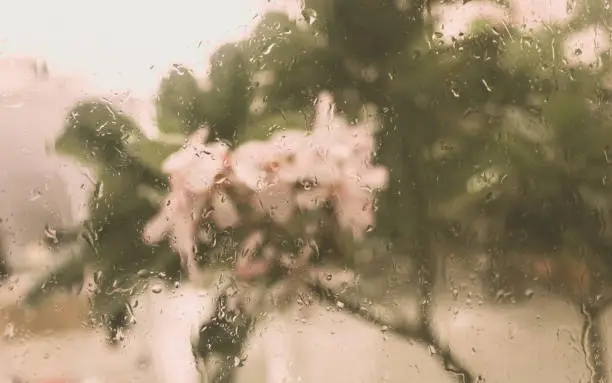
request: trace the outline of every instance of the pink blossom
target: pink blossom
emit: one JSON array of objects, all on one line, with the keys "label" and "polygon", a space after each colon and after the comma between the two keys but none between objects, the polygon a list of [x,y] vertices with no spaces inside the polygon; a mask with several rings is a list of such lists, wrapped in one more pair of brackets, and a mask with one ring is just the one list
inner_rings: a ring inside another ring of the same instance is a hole
[{"label": "pink blossom", "polygon": [[171,190],[164,203],[159,213],[148,222],[143,231],[143,237],[146,243],[155,243],[161,240],[164,236],[169,235],[172,246],[177,250],[185,267],[192,270],[195,266],[195,252],[196,230],[204,210],[211,210],[213,219],[219,228],[223,228],[235,225],[239,219],[238,213],[232,202],[222,189],[228,164],[227,155],[229,148],[221,143],[205,144],[204,140],[208,137],[208,129],[201,129],[189,137],[183,149],[169,156],[162,165],[162,170],[169,174]]},{"label": "pink blossom", "polygon": [[253,192],[252,205],[256,210],[267,214],[278,223],[286,223],[291,219],[295,206],[294,202],[293,185],[297,179],[297,175],[292,165],[295,158],[301,150],[304,143],[305,136],[303,132],[290,130],[273,134],[268,141],[254,141],[244,144],[234,151],[231,157],[232,167],[235,181],[244,185]]},{"label": "pink blossom", "polygon": [[373,207],[375,191],[385,188],[388,180],[388,173],[385,167],[371,165],[374,149],[374,124],[369,121],[351,127],[346,120],[335,116],[331,97],[324,92],[319,98],[317,106],[313,132],[307,145],[297,157],[294,166],[295,171],[311,183],[296,195],[298,206],[304,209],[316,209],[329,200],[333,203],[336,218],[341,227],[352,232],[355,238],[361,238],[368,227],[374,225],[374,214]]},{"label": "pink blossom", "polygon": [[[354,239],[361,239],[368,228],[374,225],[374,200],[376,191],[384,189],[389,181],[386,167],[374,165],[376,122],[366,119],[351,125],[344,117],[336,115],[333,100],[329,93],[322,91],[317,102],[312,131],[287,130],[274,133],[266,141],[250,141],[240,146],[231,153],[228,147],[221,143],[204,143],[209,133],[208,129],[201,129],[189,137],[184,147],[165,161],[162,168],[170,177],[171,191],[160,211],[144,228],[143,237],[149,243],[154,243],[168,235],[188,270],[195,270],[195,247],[198,223],[203,220],[212,220],[218,229],[237,225],[240,221],[238,212],[227,192],[230,183],[242,198],[257,212],[271,218],[277,225],[288,225],[295,216],[296,209],[309,210],[320,209],[326,204],[331,204],[334,217],[340,227],[353,235]],[[248,279],[266,273],[273,261],[288,269],[307,267],[314,251],[306,249],[297,261],[290,256],[283,257],[275,250],[267,253],[276,255],[255,258],[255,253],[263,244],[263,231],[258,228],[243,243],[243,254],[237,261],[236,274]],[[314,236],[316,231],[305,225],[303,235]]]}]

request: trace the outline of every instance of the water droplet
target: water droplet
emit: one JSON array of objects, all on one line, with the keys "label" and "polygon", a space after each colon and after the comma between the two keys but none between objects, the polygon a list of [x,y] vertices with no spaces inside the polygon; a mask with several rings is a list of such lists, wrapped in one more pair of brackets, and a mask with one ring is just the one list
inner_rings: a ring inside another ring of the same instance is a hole
[{"label": "water droplet", "polygon": [[263,55],[269,55],[274,47],[276,46],[276,43],[273,43],[271,44],[267,47],[263,53]]},{"label": "water droplet", "polygon": [[188,71],[185,67],[179,64],[173,64],[173,70],[179,75],[184,75],[189,72]]},{"label": "water droplet", "polygon": [[90,228],[86,228],[88,229],[81,234],[81,235],[86,242],[93,253],[97,255],[97,249],[95,245],[96,238],[95,233],[92,232]]},{"label": "water droplet", "polygon": [[138,277],[142,278],[146,278],[149,274],[149,271],[145,269],[142,269],[137,272]]},{"label": "water droplet", "polygon": [[574,52],[574,55],[578,56],[582,55],[583,52],[582,51],[580,48],[576,48]]},{"label": "water droplet", "polygon": [[246,356],[242,356],[242,357],[235,356],[234,359],[234,367],[240,367],[244,366],[244,363],[246,360],[247,359]]},{"label": "water droplet", "polygon": [[11,323],[7,323],[5,327],[5,329],[3,333],[3,337],[8,340],[14,338],[15,334],[15,329],[13,324]]},{"label": "water droplet", "polygon": [[155,294],[158,294],[162,292],[163,290],[163,288],[161,284],[157,284],[151,287],[151,292]]},{"label": "water droplet", "polygon": [[54,244],[58,244],[59,240],[57,235],[57,231],[49,225],[45,225],[45,228],[44,233],[45,237],[50,243]]},{"label": "water droplet", "polygon": [[534,290],[530,289],[527,289],[524,293],[524,294],[527,298],[531,298],[533,297],[535,293]]},{"label": "water droplet", "polygon": [[307,8],[302,11],[302,17],[303,15],[305,21],[310,25],[314,24],[314,22],[316,22],[317,17],[317,13],[315,10],[308,8]]},{"label": "water droplet", "polygon": [[457,290],[456,288],[452,290],[453,298],[456,300],[458,297],[459,293],[458,288]]},{"label": "water droplet", "polygon": [[102,181],[101,181],[97,183],[95,187],[95,192],[94,194],[96,199],[98,199],[102,198],[104,191],[104,185]]},{"label": "water droplet", "polygon": [[302,183],[303,189],[306,191],[311,190],[314,186],[315,188],[315,182],[314,182],[310,180],[304,180]]},{"label": "water droplet", "polygon": [[175,281],[174,286],[174,287],[178,289],[180,287],[180,283],[179,281]]},{"label": "water droplet", "polygon": [[102,271],[96,271],[93,275],[93,279],[95,284],[98,285],[100,285],[102,280],[103,275]]},{"label": "water droplet", "polygon": [[491,87],[487,82],[485,79],[481,79],[481,83],[483,84],[485,88],[488,92],[492,92],[492,88]]}]

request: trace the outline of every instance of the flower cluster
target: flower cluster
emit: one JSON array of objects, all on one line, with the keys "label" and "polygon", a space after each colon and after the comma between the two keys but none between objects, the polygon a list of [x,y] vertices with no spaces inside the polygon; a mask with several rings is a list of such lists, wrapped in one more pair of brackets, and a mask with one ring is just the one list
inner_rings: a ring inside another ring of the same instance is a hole
[{"label": "flower cluster", "polygon": [[[237,199],[249,206],[254,215],[278,226],[286,225],[299,213],[325,208],[330,210],[339,227],[352,234],[355,239],[361,239],[368,228],[374,224],[374,200],[375,192],[386,187],[388,176],[387,168],[373,164],[376,124],[372,120],[354,125],[349,124],[346,119],[335,114],[332,96],[323,91],[318,98],[312,131],[286,130],[272,134],[266,141],[250,141],[232,150],[222,142],[206,143],[209,131],[206,127],[191,135],[182,149],[169,157],[163,164],[163,171],[169,175],[171,190],[159,212],[145,227],[142,237],[149,243],[155,243],[167,235],[189,273],[195,271],[195,247],[199,224],[203,220],[212,221],[219,230],[244,224],[245,217],[241,216],[236,205]],[[262,241],[262,234],[256,230],[244,243],[247,250]]]}]

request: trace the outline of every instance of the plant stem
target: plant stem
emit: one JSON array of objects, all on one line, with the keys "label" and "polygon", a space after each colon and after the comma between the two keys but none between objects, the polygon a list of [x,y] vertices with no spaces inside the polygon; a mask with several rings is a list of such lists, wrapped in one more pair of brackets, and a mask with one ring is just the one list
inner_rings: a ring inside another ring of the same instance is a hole
[{"label": "plant stem", "polygon": [[[221,272],[216,289],[217,298],[215,315],[200,329],[200,338],[194,352],[203,358],[206,366],[207,382],[216,383],[230,383],[236,380],[236,369],[240,366],[243,352],[257,318],[246,312],[233,313],[228,307],[226,292],[232,284],[230,279],[225,278]],[[210,359],[215,356],[219,357],[218,364],[212,372],[208,370],[211,366]]]},{"label": "plant stem", "polygon": [[317,282],[310,282],[309,287],[314,293],[324,301],[334,306],[341,302],[342,309],[369,323],[379,327],[396,335],[409,342],[416,342],[428,347],[433,355],[439,356],[445,370],[455,375],[459,382],[468,383],[476,383],[481,381],[481,377],[475,377],[453,354],[448,347],[443,347],[429,324],[421,320],[416,323],[412,323],[406,320],[403,314],[393,313],[393,315],[384,315],[376,310],[376,307],[368,307],[361,302],[365,301],[354,294],[343,292],[335,292],[328,288]]}]

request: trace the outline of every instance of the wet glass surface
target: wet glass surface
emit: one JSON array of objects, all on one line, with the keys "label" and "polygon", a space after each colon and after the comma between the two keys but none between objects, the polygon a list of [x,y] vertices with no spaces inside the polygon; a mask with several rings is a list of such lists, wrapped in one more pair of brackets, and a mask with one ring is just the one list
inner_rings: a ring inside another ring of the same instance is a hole
[{"label": "wet glass surface", "polygon": [[612,372],[609,335],[612,269],[612,167],[610,35],[611,5],[602,0],[526,1],[231,0],[216,4],[186,0],[176,2],[110,1],[95,5],[69,0],[29,0],[0,15],[0,373],[0,382],[400,382],[606,382]]}]

